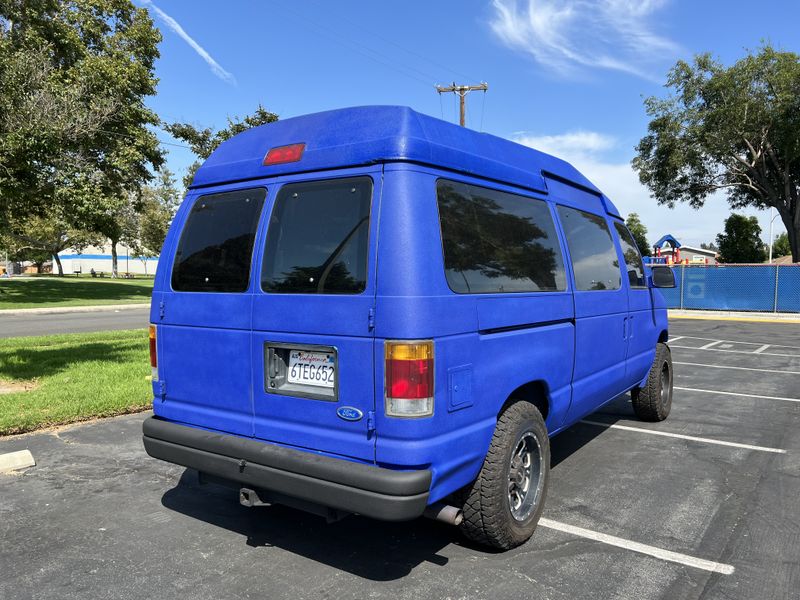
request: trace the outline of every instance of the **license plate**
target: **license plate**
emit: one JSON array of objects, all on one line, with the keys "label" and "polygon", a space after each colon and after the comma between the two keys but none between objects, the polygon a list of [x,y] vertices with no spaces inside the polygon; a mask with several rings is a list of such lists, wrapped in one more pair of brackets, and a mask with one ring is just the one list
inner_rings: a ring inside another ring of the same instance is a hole
[{"label": "license plate", "polygon": [[304,350],[290,350],[287,378],[289,383],[309,385],[330,388],[334,388],[335,376],[335,358],[333,353],[302,351]]}]

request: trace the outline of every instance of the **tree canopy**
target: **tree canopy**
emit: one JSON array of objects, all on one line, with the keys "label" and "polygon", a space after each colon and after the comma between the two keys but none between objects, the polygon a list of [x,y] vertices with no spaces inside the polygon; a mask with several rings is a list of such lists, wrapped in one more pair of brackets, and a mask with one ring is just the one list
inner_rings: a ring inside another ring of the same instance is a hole
[{"label": "tree canopy", "polygon": [[151,169],[161,166],[163,158],[153,127],[160,123],[156,114],[144,104],[145,99],[156,92],[154,66],[161,37],[145,9],[135,7],[130,0],[6,0],[0,4],[0,183],[0,228],[18,229],[34,216],[47,217],[55,210],[67,228],[92,229],[96,220],[115,208],[121,198],[152,178]]},{"label": "tree canopy", "polygon": [[716,243],[719,248],[719,261],[723,263],[760,263],[765,261],[766,257],[763,243],[760,236],[761,228],[755,216],[748,217],[734,213],[725,221],[724,233],[717,234]]},{"label": "tree canopy", "polygon": [[707,54],[696,56],[692,64],[679,60],[668,75],[667,84],[673,93],[664,99],[652,97],[645,99],[645,107],[650,119],[647,135],[639,142],[633,163],[642,183],[648,186],[658,202],[672,207],[679,202],[687,202],[695,208],[701,207],[709,196],[719,191],[725,193],[732,208],[751,206],[758,208],[776,207],[786,227],[794,261],[800,261],[800,56],[765,45],[727,68]]},{"label": "tree canopy", "polygon": [[630,213],[626,219],[625,223],[633,238],[642,256],[651,256],[652,252],[652,249],[647,239],[647,235],[648,231],[645,225],[641,221],[637,213]]},{"label": "tree canopy", "polygon": [[199,129],[191,124],[178,122],[164,125],[164,129],[176,138],[185,141],[190,147],[192,151],[198,158],[189,168],[183,180],[186,189],[190,186],[195,173],[203,161],[208,158],[211,154],[221,143],[242,132],[253,127],[278,121],[278,116],[266,110],[260,103],[254,113],[243,118],[236,116],[227,118],[227,127],[216,131],[211,128]]}]

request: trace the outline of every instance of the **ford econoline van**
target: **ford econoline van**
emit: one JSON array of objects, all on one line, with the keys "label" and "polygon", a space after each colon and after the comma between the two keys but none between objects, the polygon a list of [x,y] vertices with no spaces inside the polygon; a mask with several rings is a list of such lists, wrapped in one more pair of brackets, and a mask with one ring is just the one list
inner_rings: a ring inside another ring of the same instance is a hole
[{"label": "ford econoline van", "polygon": [[202,480],[236,486],[245,505],[281,503],[318,513],[332,520],[354,513],[382,520],[409,520],[425,515],[457,525],[473,540],[506,550],[530,538],[544,507],[550,467],[550,438],[627,391],[637,415],[644,420],[663,420],[671,410],[673,377],[665,303],[658,287],[675,286],[670,267],[645,268],[633,239],[612,202],[569,163],[517,143],[450,124],[403,107],[382,106],[343,109],[284,120],[250,129],[223,143],[199,169],[164,243],[152,297],[150,337],[154,415],[144,422],[144,445],[150,456],[198,470]]}]

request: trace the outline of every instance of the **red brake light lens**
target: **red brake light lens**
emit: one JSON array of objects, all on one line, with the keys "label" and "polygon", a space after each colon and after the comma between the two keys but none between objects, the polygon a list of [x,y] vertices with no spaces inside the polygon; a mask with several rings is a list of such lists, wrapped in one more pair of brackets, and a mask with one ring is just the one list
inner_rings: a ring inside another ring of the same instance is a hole
[{"label": "red brake light lens", "polygon": [[152,381],[156,381],[159,379],[158,372],[157,349],[156,338],[156,326],[151,324],[149,327],[149,346]]},{"label": "red brake light lens", "polygon": [[264,159],[263,165],[273,165],[299,161],[303,154],[305,147],[305,143],[297,143],[273,148],[269,150]]},{"label": "red brake light lens", "polygon": [[434,378],[433,341],[403,342],[387,341],[385,345],[385,411],[388,416],[401,417],[421,417],[433,415]]}]

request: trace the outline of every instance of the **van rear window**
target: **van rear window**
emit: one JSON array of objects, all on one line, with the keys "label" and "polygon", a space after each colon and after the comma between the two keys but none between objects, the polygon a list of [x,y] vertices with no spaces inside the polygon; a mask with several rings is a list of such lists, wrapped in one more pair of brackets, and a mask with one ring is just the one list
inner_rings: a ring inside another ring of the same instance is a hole
[{"label": "van rear window", "polygon": [[262,273],[262,289],[267,292],[282,293],[332,294],[356,294],[365,291],[367,277],[369,224],[372,193],[372,180],[368,177],[354,178],[287,184],[278,192],[268,228]]},{"label": "van rear window", "polygon": [[566,278],[563,259],[552,215],[546,203],[537,199],[447,180],[438,180],[437,192],[446,276],[449,287],[456,293],[503,293],[566,290]]},{"label": "van rear window", "polygon": [[248,288],[253,246],[259,219],[266,195],[264,187],[200,196],[194,203],[181,236],[172,271],[172,288],[177,291],[196,292],[243,292]]}]

